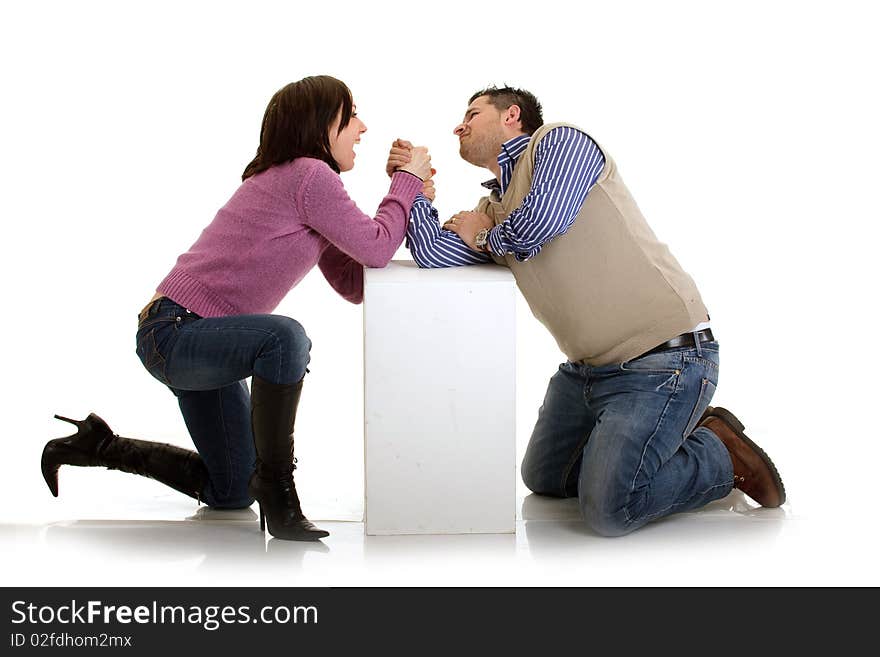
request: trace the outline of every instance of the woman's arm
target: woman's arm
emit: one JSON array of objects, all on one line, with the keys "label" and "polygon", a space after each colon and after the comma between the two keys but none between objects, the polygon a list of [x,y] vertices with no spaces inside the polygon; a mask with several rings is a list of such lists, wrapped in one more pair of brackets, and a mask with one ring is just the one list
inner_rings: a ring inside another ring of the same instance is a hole
[{"label": "woman's arm", "polygon": [[353,259],[341,251],[331,243],[323,252],[318,262],[318,266],[331,286],[345,299],[354,304],[360,304],[363,300],[363,265]]},{"label": "woman's arm", "polygon": [[303,186],[301,201],[304,223],[324,236],[341,251],[363,265],[374,267],[385,267],[403,241],[409,213],[416,195],[422,190],[423,182],[419,177],[405,172],[398,172],[393,175],[389,191],[380,204],[375,217],[371,217],[361,211],[347,193],[339,176],[324,163],[316,163],[314,170]]}]

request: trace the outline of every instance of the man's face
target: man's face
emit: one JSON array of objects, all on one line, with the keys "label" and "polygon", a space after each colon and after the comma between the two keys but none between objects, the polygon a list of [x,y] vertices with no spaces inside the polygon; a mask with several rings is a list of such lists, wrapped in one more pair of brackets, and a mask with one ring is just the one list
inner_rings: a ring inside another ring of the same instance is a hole
[{"label": "man's face", "polygon": [[473,101],[466,110],[464,120],[454,129],[454,133],[460,140],[460,156],[466,161],[477,166],[488,168],[496,163],[503,144],[506,140],[503,128],[503,115],[501,111],[494,107],[486,96],[480,96]]}]

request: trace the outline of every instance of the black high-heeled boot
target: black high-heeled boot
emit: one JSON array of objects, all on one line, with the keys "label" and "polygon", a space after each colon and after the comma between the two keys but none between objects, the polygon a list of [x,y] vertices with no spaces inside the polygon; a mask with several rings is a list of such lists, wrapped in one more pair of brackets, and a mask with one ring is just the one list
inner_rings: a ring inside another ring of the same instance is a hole
[{"label": "black high-heeled boot", "polygon": [[251,389],[252,422],[257,460],[255,470],[248,483],[249,494],[259,502],[261,528],[264,532],[267,520],[270,534],[280,539],[306,541],[318,540],[329,535],[329,532],[316,528],[303,514],[293,479],[294,461],[294,424],[302,387],[302,380],[294,384],[274,384],[253,376]]},{"label": "black high-heeled boot", "polygon": [[101,466],[151,478],[200,501],[201,492],[208,479],[207,471],[200,456],[195,452],[167,444],[120,437],[113,433],[104,420],[92,413],[84,420],[79,421],[55,415],[57,419],[70,423],[77,427],[77,434],[49,441],[44,448],[41,460],[41,467],[44,478],[53,496],[58,497],[58,471],[61,465],[88,466]]}]

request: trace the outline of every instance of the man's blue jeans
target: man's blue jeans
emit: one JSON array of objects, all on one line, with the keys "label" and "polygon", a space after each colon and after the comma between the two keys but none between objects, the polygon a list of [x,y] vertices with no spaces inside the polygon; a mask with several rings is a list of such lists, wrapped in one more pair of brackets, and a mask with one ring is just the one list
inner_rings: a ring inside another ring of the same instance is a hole
[{"label": "man's blue jeans", "polygon": [[242,508],[254,503],[247,490],[248,480],[255,467],[255,453],[251,422],[251,404],[246,379],[254,375],[272,383],[284,384],[295,383],[305,376],[311,343],[301,325],[291,318],[275,315],[243,315],[202,319],[166,297],[149,306],[140,317],[136,340],[138,356],[151,375],[171,389],[177,399],[188,430],[209,474],[209,481],[202,492],[202,499],[211,506],[218,508]]},{"label": "man's blue jeans", "polygon": [[694,428],[713,396],[718,381],[719,349],[717,342],[705,342],[696,347],[687,347],[653,353],[622,363],[599,367],[569,362],[563,363],[552,378],[521,468],[524,483],[535,493],[564,497],[578,496],[584,520],[595,531],[608,537],[626,534],[653,520],[677,512],[694,509],[727,495],[733,488],[732,462],[724,445],[708,428]]}]

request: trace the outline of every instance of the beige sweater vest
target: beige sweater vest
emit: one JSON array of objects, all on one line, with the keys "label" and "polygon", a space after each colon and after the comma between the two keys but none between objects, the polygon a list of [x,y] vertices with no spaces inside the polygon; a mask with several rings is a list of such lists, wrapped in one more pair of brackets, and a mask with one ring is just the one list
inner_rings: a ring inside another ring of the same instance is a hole
[{"label": "beige sweater vest", "polygon": [[[623,182],[611,157],[600,147],[605,158],[605,168],[588,194],[570,229],[563,235],[545,243],[539,255],[520,263],[510,253],[494,261],[510,268],[523,295],[536,318],[547,327],[568,359],[598,366],[629,360],[707,320],[707,312],[693,280],[682,269],[665,244],[658,241]],[[497,225],[519,206],[531,187],[536,146],[548,131],[565,124],[557,123],[543,126],[534,133],[527,148],[516,164],[510,184],[500,201],[496,191],[481,200],[476,209],[491,215]]]}]

